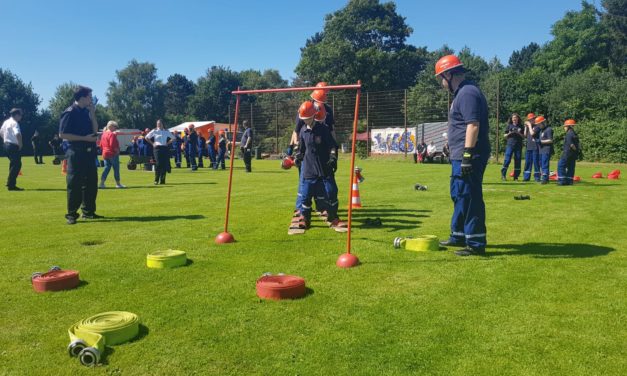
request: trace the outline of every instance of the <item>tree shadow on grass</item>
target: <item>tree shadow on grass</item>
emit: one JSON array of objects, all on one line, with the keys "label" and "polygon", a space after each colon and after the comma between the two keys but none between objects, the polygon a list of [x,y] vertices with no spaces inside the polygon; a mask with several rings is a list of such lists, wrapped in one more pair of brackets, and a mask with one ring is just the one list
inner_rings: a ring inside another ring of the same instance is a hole
[{"label": "tree shadow on grass", "polygon": [[118,217],[107,217],[99,221],[100,222],[151,222],[164,221],[184,219],[191,220],[196,220],[203,219],[206,217],[203,215],[172,215],[168,216],[140,216]]},{"label": "tree shadow on grass", "polygon": [[170,186],[185,185],[199,185],[218,184],[215,182],[180,182],[176,183],[167,183],[164,187]]},{"label": "tree shadow on grass", "polygon": [[488,245],[487,248],[506,249],[510,249],[507,251],[490,251],[485,254],[489,257],[528,255],[537,258],[585,258],[601,256],[605,256],[616,249],[613,248],[589,244],[573,243],[525,243],[523,244],[500,244]]}]

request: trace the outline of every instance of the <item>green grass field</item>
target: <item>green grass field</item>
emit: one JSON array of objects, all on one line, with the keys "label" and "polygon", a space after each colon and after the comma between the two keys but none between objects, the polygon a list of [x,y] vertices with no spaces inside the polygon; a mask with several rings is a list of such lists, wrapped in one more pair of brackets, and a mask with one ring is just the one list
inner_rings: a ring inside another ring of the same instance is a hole
[{"label": "green grass field", "polygon": [[[3,297],[0,312],[0,374],[17,375],[206,375],[621,375],[627,368],[627,203],[626,180],[591,180],[592,173],[620,168],[627,174],[626,165],[578,164],[577,172],[584,180],[571,188],[499,180],[499,165],[489,165],[484,184],[489,245],[487,257],[457,258],[450,249],[432,254],[393,250],[393,237],[429,234],[447,237],[452,206],[448,192],[449,165],[415,165],[407,159],[357,161],[366,179],[360,188],[364,208],[354,212],[353,250],[363,264],[350,270],[335,267],[337,256],[345,251],[346,235],[333,232],[315,218],[312,229],[302,236],[286,235],[298,183],[296,170],[281,171],[278,161],[253,161],[254,174],[244,174],[242,160],[236,160],[230,227],[237,243],[217,246],[213,239],[223,228],[228,172],[204,169],[193,173],[181,168],[168,176],[168,186],[153,186],[151,172],[121,170],[126,190],[108,189],[99,191],[97,212],[107,218],[96,221],[81,221],[75,226],[65,225],[65,179],[47,156],[45,165],[35,165],[31,158],[24,158],[23,175],[17,180],[24,192],[1,191],[0,287]],[[108,348],[103,364],[90,370],[66,354],[69,325],[94,314],[114,309],[138,313],[144,329],[134,342]],[[264,272],[296,274],[305,278],[310,291],[305,298],[293,301],[261,301],[255,294],[255,281]],[[30,273],[46,270],[52,265],[79,270],[84,284],[72,291],[38,294],[30,286]],[[157,270],[145,267],[146,253],[170,248],[184,250],[193,263],[177,269]],[[338,175],[341,207],[347,207],[348,157],[343,157]],[[361,227],[366,218],[381,217],[382,228]],[[0,160],[1,178],[5,180],[8,160]],[[430,187],[425,193],[412,189],[417,182]],[[513,195],[530,194],[530,201],[515,201]]]}]

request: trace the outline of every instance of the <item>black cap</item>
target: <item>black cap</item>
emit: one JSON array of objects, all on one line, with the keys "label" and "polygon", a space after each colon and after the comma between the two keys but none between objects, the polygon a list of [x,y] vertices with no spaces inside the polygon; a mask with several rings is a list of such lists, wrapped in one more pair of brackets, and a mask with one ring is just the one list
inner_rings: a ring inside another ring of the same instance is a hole
[{"label": "black cap", "polygon": [[22,110],[19,108],[12,108],[9,113],[10,113],[10,115],[20,114],[20,115],[22,114]]}]

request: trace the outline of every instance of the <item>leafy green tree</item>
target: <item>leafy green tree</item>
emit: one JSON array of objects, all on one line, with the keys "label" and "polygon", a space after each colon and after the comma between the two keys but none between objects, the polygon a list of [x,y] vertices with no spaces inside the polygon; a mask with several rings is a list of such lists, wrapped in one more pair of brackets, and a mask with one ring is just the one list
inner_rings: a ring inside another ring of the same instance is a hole
[{"label": "leafy green tree", "polygon": [[197,119],[208,120],[214,120],[220,122],[228,122],[229,118],[229,105],[231,101],[231,92],[241,85],[241,80],[238,74],[228,68],[220,66],[212,66],[207,72],[205,76],[200,78],[197,82],[195,94],[190,97],[189,110]]},{"label": "leafy green tree", "polygon": [[193,82],[183,75],[179,74],[173,74],[167,78],[165,86],[165,92],[166,94],[164,103],[166,115],[182,115],[187,114],[189,98],[195,93],[195,86]]},{"label": "leafy green tree", "polygon": [[520,51],[517,50],[513,52],[509,59],[508,66],[513,70],[517,72],[521,72],[526,70],[530,68],[534,65],[533,57],[536,52],[541,48],[537,43],[533,42],[528,45],[523,47]]},{"label": "leafy green tree", "polygon": [[597,16],[597,9],[590,3],[582,1],[582,11],[571,11],[553,25],[551,32],[554,38],[542,49],[535,55],[536,66],[540,66],[551,72],[563,75],[569,74],[573,72],[585,70],[591,66],[597,64],[603,67],[608,67],[608,51],[607,36]]},{"label": "leafy green tree", "polygon": [[311,83],[326,81],[334,83],[353,83],[360,79],[366,90],[380,90],[406,88],[415,83],[416,74],[423,69],[427,53],[425,48],[418,49],[405,43],[406,39],[413,31],[405,22],[405,18],[396,12],[396,5],[392,2],[381,3],[377,0],[351,0],[343,9],[326,16],[323,31],[316,34],[306,42],[305,47],[301,49],[301,59],[295,71],[304,80]]},{"label": "leafy green tree", "polygon": [[24,113],[21,123],[22,126],[29,126],[37,114],[37,108],[41,101],[38,95],[34,93],[31,84],[26,84],[17,76],[8,70],[4,70],[0,67],[0,115],[3,119],[8,117],[11,108],[17,107],[22,109]]},{"label": "leafy green tree", "polygon": [[157,77],[157,69],[153,63],[141,63],[133,59],[127,67],[116,72],[117,81],[111,81],[107,94],[109,106],[113,115],[117,120],[121,127],[126,128],[142,129],[146,127],[153,128],[156,120],[163,117],[165,113],[164,99],[165,95],[165,86]]},{"label": "leafy green tree", "polygon": [[601,23],[606,29],[609,40],[609,60],[613,71],[623,76],[627,74],[627,0],[603,0],[601,5],[605,8],[605,12],[601,13]]}]

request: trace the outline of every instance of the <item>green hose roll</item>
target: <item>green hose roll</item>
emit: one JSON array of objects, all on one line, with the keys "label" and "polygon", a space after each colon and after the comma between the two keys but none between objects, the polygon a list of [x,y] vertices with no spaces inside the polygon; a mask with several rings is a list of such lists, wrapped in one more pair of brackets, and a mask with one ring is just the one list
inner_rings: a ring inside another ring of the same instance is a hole
[{"label": "green hose roll", "polygon": [[171,268],[185,265],[187,262],[187,257],[185,252],[178,250],[166,250],[162,251],[158,251],[151,253],[147,255],[147,266],[150,268]]},{"label": "green hose roll", "polygon": [[411,251],[423,252],[426,251],[439,251],[439,240],[437,236],[431,235],[421,235],[421,236],[402,238],[399,237],[394,239],[394,248],[400,248]]},{"label": "green hose roll", "polygon": [[78,357],[81,363],[86,366],[94,366],[100,362],[101,354],[104,353],[105,347],[119,344],[130,341],[139,334],[139,317],[133,313],[121,311],[112,311],[98,314],[77,322],[69,328],[68,333],[71,341],[68,347],[69,356]]}]

